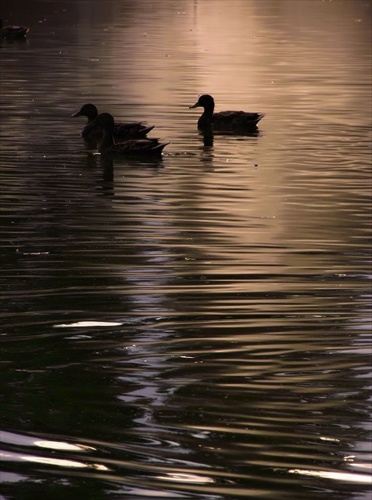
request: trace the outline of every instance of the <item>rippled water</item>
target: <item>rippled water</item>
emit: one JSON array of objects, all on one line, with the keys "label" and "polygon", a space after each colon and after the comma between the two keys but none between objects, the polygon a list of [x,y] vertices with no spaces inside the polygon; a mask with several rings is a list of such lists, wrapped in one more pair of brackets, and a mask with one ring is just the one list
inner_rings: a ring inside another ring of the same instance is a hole
[{"label": "rippled water", "polygon": [[[370,432],[370,351],[371,93],[371,1],[212,0],[36,1],[4,0],[1,14],[7,23],[30,25],[27,42],[0,42],[1,65],[2,305],[2,499],[130,499],[163,498],[226,500],[242,498],[367,500],[370,496],[371,447]],[[160,162],[142,162],[125,159],[108,164],[86,149],[79,135],[85,120],[68,117],[87,101],[120,119],[141,120],[157,125],[151,135],[170,142]],[[207,147],[195,129],[200,110],[188,110],[200,93],[213,93],[217,108],[265,112],[258,134],[250,136],[215,136],[213,145]]]}]

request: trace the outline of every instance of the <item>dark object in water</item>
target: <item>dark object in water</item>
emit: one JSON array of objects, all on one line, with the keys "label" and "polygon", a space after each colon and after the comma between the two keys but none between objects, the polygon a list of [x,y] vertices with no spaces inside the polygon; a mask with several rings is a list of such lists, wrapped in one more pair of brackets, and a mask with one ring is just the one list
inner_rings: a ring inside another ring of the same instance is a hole
[{"label": "dark object in water", "polygon": [[123,142],[114,143],[114,128],[115,130],[114,118],[108,113],[103,113],[98,115],[96,119],[85,127],[82,134],[85,135],[95,131],[97,128],[103,131],[103,135],[102,140],[99,146],[99,150],[102,154],[121,155],[146,157],[150,156],[161,156],[162,150],[168,143],[160,143],[157,138],[130,139]]},{"label": "dark object in water", "polygon": [[29,30],[29,28],[24,26],[13,26],[11,25],[3,26],[3,21],[0,17],[0,26],[1,38],[12,39],[24,39],[26,36]]},{"label": "dark object in water", "polygon": [[[125,123],[115,123],[113,135],[115,141],[120,141],[134,139],[146,138],[147,135],[155,126],[147,126],[141,122],[127,122]],[[88,118],[88,125],[96,119],[98,115],[97,107],[94,104],[88,103],[82,106],[79,111],[78,111],[70,116],[73,117],[84,116]],[[87,132],[86,127],[82,130],[82,135],[85,141],[90,143],[95,141],[98,142],[102,139],[102,131],[97,127],[93,130]]]},{"label": "dark object in water", "polygon": [[197,102],[193,105],[189,107],[190,109],[199,107],[203,107],[204,111],[198,121],[198,129],[202,131],[207,131],[212,130],[217,132],[236,133],[243,133],[246,131],[251,131],[256,129],[259,121],[265,116],[263,113],[239,111],[223,111],[214,113],[215,102],[212,96],[207,94],[205,94],[200,96]]}]

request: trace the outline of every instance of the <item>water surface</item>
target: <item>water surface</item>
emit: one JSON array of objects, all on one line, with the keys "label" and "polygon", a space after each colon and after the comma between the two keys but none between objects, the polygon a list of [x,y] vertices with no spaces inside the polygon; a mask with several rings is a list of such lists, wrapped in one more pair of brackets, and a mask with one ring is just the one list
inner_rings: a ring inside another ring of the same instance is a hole
[{"label": "water surface", "polygon": [[[5,23],[30,25],[27,42],[0,42],[1,65],[2,303],[2,499],[130,499],[163,498],[230,500],[245,498],[366,500],[370,498],[371,447],[370,398],[371,257],[370,253],[371,1],[183,0],[68,1],[4,0],[2,12]],[[142,162],[125,159],[110,164],[86,149],[79,135],[85,120],[68,117],[87,101],[123,120],[143,120],[156,126],[151,135],[170,142],[160,162]],[[205,145],[195,126],[200,111],[187,109],[205,91],[214,95],[217,108],[265,112],[258,133],[247,136],[215,136],[213,145]]]}]

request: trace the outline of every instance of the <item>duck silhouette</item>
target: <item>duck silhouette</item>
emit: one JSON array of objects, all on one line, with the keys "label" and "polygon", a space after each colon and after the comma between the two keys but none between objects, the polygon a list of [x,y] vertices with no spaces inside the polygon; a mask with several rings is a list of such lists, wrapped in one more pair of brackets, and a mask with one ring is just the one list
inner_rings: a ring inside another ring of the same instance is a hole
[{"label": "duck silhouette", "polygon": [[[115,123],[113,133],[115,141],[123,141],[131,139],[146,138],[147,135],[155,126],[147,126],[141,122],[126,122],[124,123]],[[71,117],[75,117],[84,116],[88,118],[87,124],[93,123],[98,116],[98,112],[97,108],[94,104],[88,103],[82,106],[79,110],[71,115]],[[102,138],[102,131],[97,126],[92,130],[87,132],[87,126],[82,130],[82,135],[85,142],[95,147]]]},{"label": "duck silhouette", "polygon": [[102,131],[103,136],[98,149],[100,153],[107,155],[122,155],[142,157],[160,156],[164,148],[168,143],[162,143],[156,138],[147,138],[131,139],[121,142],[114,142],[114,135],[115,125],[113,116],[108,113],[100,113],[94,121],[86,125],[82,133],[83,136],[91,133],[98,129]]},{"label": "duck silhouette", "polygon": [[195,104],[189,107],[191,109],[199,107],[205,108],[197,123],[198,129],[203,132],[210,132],[231,133],[242,134],[256,130],[258,122],[265,116],[264,113],[239,111],[228,111],[214,112],[215,104],[214,98],[208,94],[202,94]]}]

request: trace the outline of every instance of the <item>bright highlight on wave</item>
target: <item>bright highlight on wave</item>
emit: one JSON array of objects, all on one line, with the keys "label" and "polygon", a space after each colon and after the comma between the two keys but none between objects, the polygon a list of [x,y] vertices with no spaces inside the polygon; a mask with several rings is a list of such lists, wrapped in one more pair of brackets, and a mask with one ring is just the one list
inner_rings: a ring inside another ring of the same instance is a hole
[{"label": "bright highlight on wave", "polygon": [[87,446],[78,444],[74,444],[65,442],[51,441],[39,440],[41,441],[36,441],[35,440],[34,445],[42,448],[46,448],[50,449],[68,451],[90,451],[95,449],[92,447]]},{"label": "bright highlight on wave", "polygon": [[323,478],[336,480],[339,481],[349,482],[363,484],[371,484],[371,477],[368,475],[358,474],[346,472],[334,471],[324,471],[308,470],[296,469],[292,469],[288,471],[290,473]]},{"label": "bright highlight on wave", "polygon": [[1,431],[1,442],[21,446],[34,446],[42,448],[57,450],[68,451],[83,452],[90,451],[94,451],[95,448],[88,446],[80,444],[73,443],[69,443],[64,441],[43,440],[36,437],[23,435],[9,432],[5,431]]},{"label": "bright highlight on wave", "polygon": [[212,478],[205,476],[198,475],[194,474],[182,473],[168,473],[168,474],[156,477],[159,479],[171,481],[183,483],[188,483],[201,484],[212,483],[214,482]]},{"label": "bright highlight on wave", "polygon": [[68,324],[62,324],[54,325],[54,328],[73,328],[80,327],[78,328],[87,327],[105,327],[116,326],[120,326],[124,323],[119,322],[115,322],[93,321],[79,321],[81,322],[77,322]]},{"label": "bright highlight on wave", "polygon": [[[44,440],[33,436],[27,436],[5,431],[1,431],[2,442],[5,443],[29,448],[36,447],[51,450],[73,452],[80,452],[94,451],[96,448],[76,443],[70,443],[63,441]],[[110,470],[105,465],[94,463],[85,462],[68,459],[61,459],[54,457],[49,457],[13,452],[1,451],[0,456],[2,461],[29,462],[69,468],[86,468],[101,471],[106,471]]]},{"label": "bright highlight on wave", "polygon": [[2,460],[14,461],[21,462],[29,462],[55,466],[69,468],[85,468],[97,470],[102,471],[109,471],[109,468],[101,464],[80,462],[78,461],[45,457],[30,455],[25,455],[18,453],[2,452],[0,455]]}]

